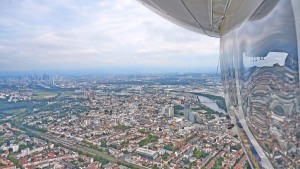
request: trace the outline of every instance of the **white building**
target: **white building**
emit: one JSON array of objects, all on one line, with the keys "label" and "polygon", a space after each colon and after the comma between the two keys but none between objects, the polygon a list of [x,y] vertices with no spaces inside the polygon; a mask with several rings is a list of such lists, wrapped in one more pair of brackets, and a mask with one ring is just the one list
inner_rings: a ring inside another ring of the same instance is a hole
[{"label": "white building", "polygon": [[165,115],[169,117],[173,117],[174,115],[174,110],[173,105],[166,105],[166,106],[162,108],[161,114],[164,115]]}]

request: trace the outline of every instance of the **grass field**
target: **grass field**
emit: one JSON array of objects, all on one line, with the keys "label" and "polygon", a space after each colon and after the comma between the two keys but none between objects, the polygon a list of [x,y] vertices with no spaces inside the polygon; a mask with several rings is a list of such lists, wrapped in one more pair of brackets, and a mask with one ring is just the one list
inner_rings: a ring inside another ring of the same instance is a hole
[{"label": "grass field", "polygon": [[33,99],[48,99],[56,97],[58,94],[59,93],[54,92],[40,91],[35,91],[33,94]]}]

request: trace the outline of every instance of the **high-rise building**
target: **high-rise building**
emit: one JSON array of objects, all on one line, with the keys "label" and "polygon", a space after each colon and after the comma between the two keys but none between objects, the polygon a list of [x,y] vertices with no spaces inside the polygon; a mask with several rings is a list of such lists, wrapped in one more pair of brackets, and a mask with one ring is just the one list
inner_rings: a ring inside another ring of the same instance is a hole
[{"label": "high-rise building", "polygon": [[168,110],[168,106],[164,106],[161,111],[162,116],[163,115],[166,115]]},{"label": "high-rise building", "polygon": [[174,110],[173,105],[167,105],[163,107],[161,113],[161,114],[169,117],[173,117],[174,115]]},{"label": "high-rise building", "polygon": [[195,112],[191,112],[193,111],[189,112],[189,121],[192,123],[196,123],[196,121]]},{"label": "high-rise building", "polygon": [[169,107],[168,111],[168,115],[169,117],[173,117],[174,115],[174,109],[172,105],[171,107]]},{"label": "high-rise building", "polygon": [[53,76],[52,79],[52,86],[53,86],[57,85],[55,84],[55,80]]},{"label": "high-rise building", "polygon": [[45,80],[43,81],[48,80],[50,79],[49,75],[45,74],[42,75],[42,80]]},{"label": "high-rise building", "polygon": [[185,104],[184,107],[184,118],[185,120],[189,120],[189,115],[191,111],[190,106],[189,104]]}]

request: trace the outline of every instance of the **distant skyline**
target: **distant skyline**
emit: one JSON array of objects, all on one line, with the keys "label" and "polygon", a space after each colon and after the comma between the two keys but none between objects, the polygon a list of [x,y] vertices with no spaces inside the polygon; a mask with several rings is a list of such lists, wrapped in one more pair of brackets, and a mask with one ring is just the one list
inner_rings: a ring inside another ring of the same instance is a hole
[{"label": "distant skyline", "polygon": [[207,37],[190,31],[173,24],[154,13],[135,0],[121,0],[81,1],[64,0],[56,1],[13,0],[2,0],[0,4],[0,72],[17,71],[90,70],[105,70],[109,71],[109,69],[120,71],[143,71],[148,72],[154,69],[153,72],[159,71],[166,72],[198,72],[202,71],[206,72],[216,70],[218,62],[219,48],[219,39]]}]

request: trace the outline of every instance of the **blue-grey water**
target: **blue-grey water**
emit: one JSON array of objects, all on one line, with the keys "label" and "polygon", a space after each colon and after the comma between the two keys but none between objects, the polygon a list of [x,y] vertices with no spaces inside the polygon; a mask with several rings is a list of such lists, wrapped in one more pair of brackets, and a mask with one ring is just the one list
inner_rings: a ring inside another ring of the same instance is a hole
[{"label": "blue-grey water", "polygon": [[227,114],[223,109],[219,108],[215,101],[203,96],[198,96],[198,98],[201,102],[202,104],[210,108],[215,111],[217,111],[224,114]]}]

